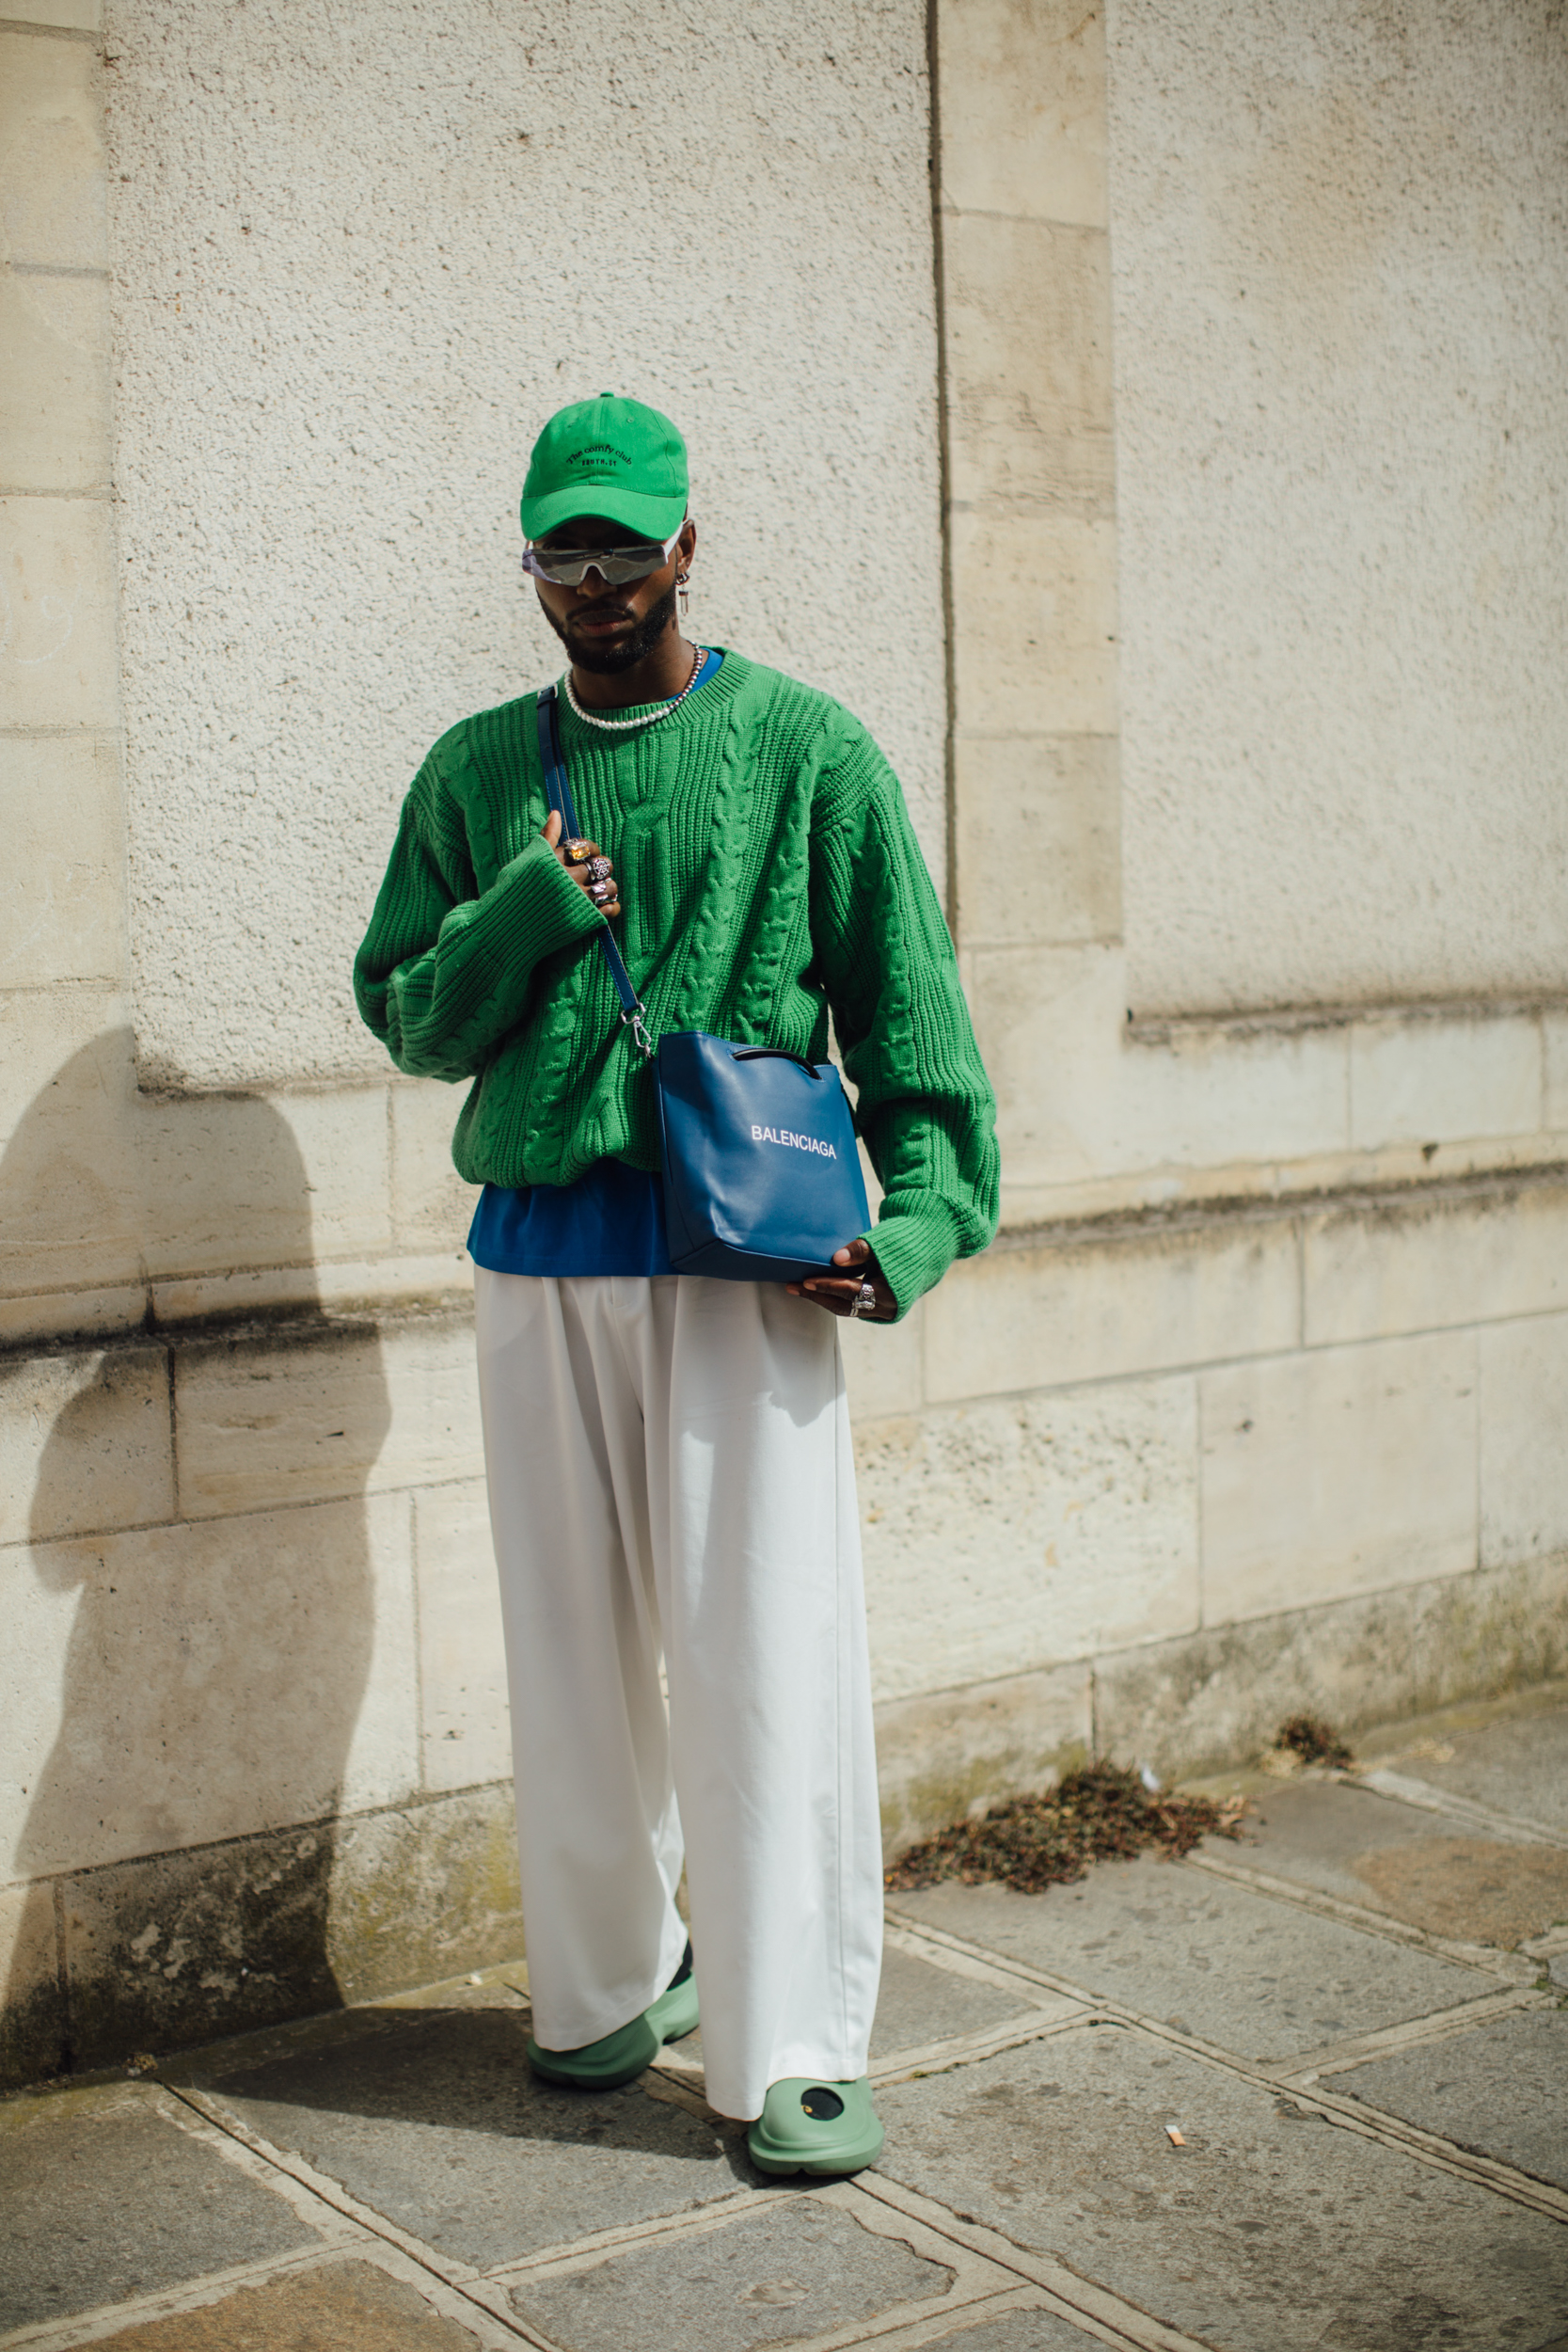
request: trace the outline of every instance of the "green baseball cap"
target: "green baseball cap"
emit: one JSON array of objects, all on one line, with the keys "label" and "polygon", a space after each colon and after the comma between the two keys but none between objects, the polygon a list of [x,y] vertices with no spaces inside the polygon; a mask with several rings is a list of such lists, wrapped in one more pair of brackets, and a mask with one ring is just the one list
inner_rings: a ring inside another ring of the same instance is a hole
[{"label": "green baseball cap", "polygon": [[532,449],[519,510],[524,536],[533,541],[578,516],[594,515],[624,525],[652,541],[672,538],[685,519],[689,492],[687,451],[678,430],[666,416],[638,402],[607,392],[559,410],[547,422]]}]

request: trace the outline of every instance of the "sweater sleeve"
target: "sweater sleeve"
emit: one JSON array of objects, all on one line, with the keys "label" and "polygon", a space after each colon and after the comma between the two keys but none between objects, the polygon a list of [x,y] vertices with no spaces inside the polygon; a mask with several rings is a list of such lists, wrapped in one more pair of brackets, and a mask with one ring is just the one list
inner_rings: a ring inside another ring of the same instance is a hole
[{"label": "sweater sleeve", "polygon": [[535,968],[544,957],[598,930],[604,920],[541,837],[531,841],[483,893],[478,890],[460,809],[434,753],[427,757],[405,799],[393,850],[354,971],[355,994],[361,1016],[404,1073],[455,1081],[478,1074],[501,1038],[523,1018]]},{"label": "sweater sleeve", "polygon": [[954,948],[896,779],[868,736],[861,735],[835,778],[824,777],[827,818],[813,836],[813,938],[847,1074],[858,1090],[857,1123],[884,1192],[871,1242],[902,1316],[957,1258],[987,1247],[998,1221],[999,1157],[994,1132],[995,1105],[960,987]]}]

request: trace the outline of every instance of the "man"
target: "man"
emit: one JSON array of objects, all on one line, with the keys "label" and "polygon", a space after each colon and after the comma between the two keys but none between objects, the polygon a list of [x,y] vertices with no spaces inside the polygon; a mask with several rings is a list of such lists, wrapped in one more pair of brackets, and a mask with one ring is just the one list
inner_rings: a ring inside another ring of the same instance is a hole
[{"label": "man", "polygon": [[[563,842],[546,796],[531,693],[460,723],[436,744],[415,779],[355,977],[360,1012],[404,1072],[473,1081],[453,1137],[458,1171],[484,1186],[470,1235],[487,1476],[506,1632],[536,2071],[551,2081],[602,2088],[630,2079],[702,2017],[708,2102],[750,2125],[751,2154],[767,2172],[851,2173],[882,2145],[864,2072],[880,1963],[880,1854],[859,1538],[836,1316],[892,1322],[996,1225],[994,1117],[942,919],[894,775],[864,729],[832,699],[729,651],[689,644],[675,613],[696,550],[682,437],[657,411],[608,393],[559,412],[535,444],[521,503],[526,568],[567,656],[561,744],[584,839]],[[830,1273],[788,1287],[674,1276],[666,1251],[652,1090],[594,941],[611,924],[656,1034],[689,1028],[822,1060],[831,1009],[863,1136],[884,1190],[874,1235],[846,1235]],[[675,1906],[685,1861],[692,1941]]]}]

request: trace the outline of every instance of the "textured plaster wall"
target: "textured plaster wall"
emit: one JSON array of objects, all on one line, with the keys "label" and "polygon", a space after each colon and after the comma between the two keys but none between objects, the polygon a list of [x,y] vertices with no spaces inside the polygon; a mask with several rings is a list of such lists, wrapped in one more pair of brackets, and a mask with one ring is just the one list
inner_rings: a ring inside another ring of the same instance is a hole
[{"label": "textured plaster wall", "polygon": [[1568,984],[1568,22],[1544,0],[1113,0],[1109,20],[1111,194],[1120,549],[1122,824],[1129,1005],[1148,1011],[1559,990]]},{"label": "textured plaster wall", "polygon": [[204,1088],[379,1071],[383,1058],[354,1018],[347,978],[409,773],[431,739],[455,718],[555,674],[557,648],[518,585],[515,503],[531,436],[553,406],[608,386],[639,392],[675,415],[690,440],[699,546],[693,627],[837,691],[871,723],[903,775],[934,869],[942,871],[943,682],[924,8],[914,0],[800,0],[705,10],[588,0],[551,9],[381,0],[373,10],[321,10],[247,0],[110,0],[106,22],[117,354],[116,426],[135,1021],[142,1079]]}]

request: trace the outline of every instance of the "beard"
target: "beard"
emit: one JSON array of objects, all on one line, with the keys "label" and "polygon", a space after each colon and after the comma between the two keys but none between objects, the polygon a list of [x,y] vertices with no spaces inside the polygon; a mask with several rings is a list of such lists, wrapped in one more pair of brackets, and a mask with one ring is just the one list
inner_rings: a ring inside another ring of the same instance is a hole
[{"label": "beard", "polygon": [[675,615],[676,588],[673,585],[627,637],[612,647],[579,643],[572,630],[570,619],[562,621],[542,605],[550,627],[565,645],[574,666],[593,675],[616,675],[640,663],[654,649]]}]

